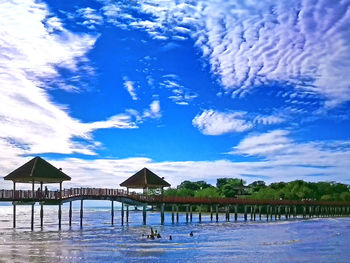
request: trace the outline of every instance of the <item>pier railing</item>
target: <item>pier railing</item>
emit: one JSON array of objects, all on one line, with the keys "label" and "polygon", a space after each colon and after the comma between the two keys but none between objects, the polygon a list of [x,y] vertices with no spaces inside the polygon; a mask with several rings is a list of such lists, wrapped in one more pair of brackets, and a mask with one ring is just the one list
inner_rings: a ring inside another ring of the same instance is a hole
[{"label": "pier railing", "polygon": [[158,204],[162,203],[177,204],[208,204],[237,205],[241,204],[250,205],[315,205],[350,206],[350,202],[333,202],[310,200],[261,200],[245,198],[218,198],[186,197],[174,197],[155,195],[149,195],[132,192],[128,192],[122,189],[92,188],[72,188],[68,189],[64,189],[61,193],[58,191],[47,191],[15,190],[17,191],[9,190],[0,190],[0,201],[36,201],[65,200],[73,198],[90,198],[88,199],[114,198],[121,197],[126,198],[143,203]]}]

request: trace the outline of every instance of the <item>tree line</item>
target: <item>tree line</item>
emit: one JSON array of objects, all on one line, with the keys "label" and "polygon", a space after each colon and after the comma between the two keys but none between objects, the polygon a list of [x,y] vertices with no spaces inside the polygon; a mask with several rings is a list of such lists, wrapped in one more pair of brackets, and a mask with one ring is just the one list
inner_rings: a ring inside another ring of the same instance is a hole
[{"label": "tree line", "polygon": [[193,182],[187,180],[183,182],[175,188],[170,188],[164,191],[164,196],[175,196],[184,197],[188,196],[197,197],[224,197],[261,199],[290,200],[313,200],[336,201],[350,201],[350,185],[339,183],[333,181],[329,182],[308,182],[301,180],[297,180],[289,182],[282,182],[272,183],[268,185],[263,181],[256,181],[247,185],[244,180],[237,178],[218,178],[215,186],[214,186],[204,181],[197,181]]}]

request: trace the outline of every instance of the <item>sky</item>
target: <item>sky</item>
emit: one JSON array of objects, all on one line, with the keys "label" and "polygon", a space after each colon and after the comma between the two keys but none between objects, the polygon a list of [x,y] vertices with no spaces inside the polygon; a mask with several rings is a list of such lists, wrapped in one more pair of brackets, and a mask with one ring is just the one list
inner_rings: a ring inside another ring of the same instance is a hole
[{"label": "sky", "polygon": [[[249,183],[260,179],[268,183],[293,180],[350,182],[350,0],[284,0],[278,1],[262,0],[195,0],[56,1],[12,0],[0,2],[0,173],[3,177],[35,156],[41,156],[73,178],[64,187],[80,186],[118,188],[122,181],[144,167],[149,168],[174,186],[185,180],[204,180],[215,185],[216,178],[227,177],[242,178]],[[11,188],[10,182],[0,181],[0,188]]]}]

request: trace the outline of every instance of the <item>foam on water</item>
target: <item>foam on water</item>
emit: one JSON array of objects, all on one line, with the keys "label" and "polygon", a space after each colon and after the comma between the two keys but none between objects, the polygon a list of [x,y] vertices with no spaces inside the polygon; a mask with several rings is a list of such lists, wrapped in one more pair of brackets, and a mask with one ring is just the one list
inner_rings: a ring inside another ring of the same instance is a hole
[{"label": "foam on water", "polygon": [[[73,209],[73,226],[69,229],[68,222],[68,208],[63,206],[63,218],[62,231],[57,231],[57,206],[45,207],[44,220],[44,229],[40,230],[39,207],[35,212],[35,232],[30,232],[30,206],[17,207],[17,228],[12,230],[12,207],[1,206],[0,211],[0,262],[245,262],[331,262],[342,263],[349,262],[350,253],[348,247],[348,242],[350,238],[350,218],[339,218],[260,222],[243,222],[241,217],[239,222],[224,222],[212,223],[208,214],[203,215],[201,224],[197,223],[199,217],[194,214],[193,223],[186,224],[184,214],[180,214],[180,223],[171,225],[171,214],[166,214],[164,226],[159,225],[160,219],[159,213],[149,212],[147,216],[148,226],[142,226],[142,212],[130,211],[130,221],[128,225],[120,226],[120,211],[115,211],[115,226],[111,226],[110,210],[105,208],[84,208],[84,229],[79,228],[79,209]],[[163,235],[161,239],[149,240],[142,234],[149,234],[151,225]],[[224,215],[220,214],[220,220],[224,221]],[[194,234],[193,238],[189,236],[191,230]],[[170,234],[174,240],[168,240]]]}]

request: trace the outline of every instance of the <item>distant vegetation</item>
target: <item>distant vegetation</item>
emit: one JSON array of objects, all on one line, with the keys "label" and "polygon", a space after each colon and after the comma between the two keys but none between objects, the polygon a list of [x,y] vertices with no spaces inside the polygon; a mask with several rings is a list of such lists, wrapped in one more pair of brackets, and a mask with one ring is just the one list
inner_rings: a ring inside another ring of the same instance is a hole
[{"label": "distant vegetation", "polygon": [[171,188],[164,191],[164,196],[179,196],[183,197],[187,196],[198,197],[234,197],[258,199],[306,200],[343,201],[350,201],[350,186],[345,184],[333,182],[319,182],[315,183],[298,180],[287,183],[284,182],[272,183],[268,185],[263,181],[256,181],[248,185],[247,186],[244,180],[236,178],[218,178],[215,186],[209,184],[204,181],[195,181],[197,182],[186,181],[182,182],[177,188]]}]

